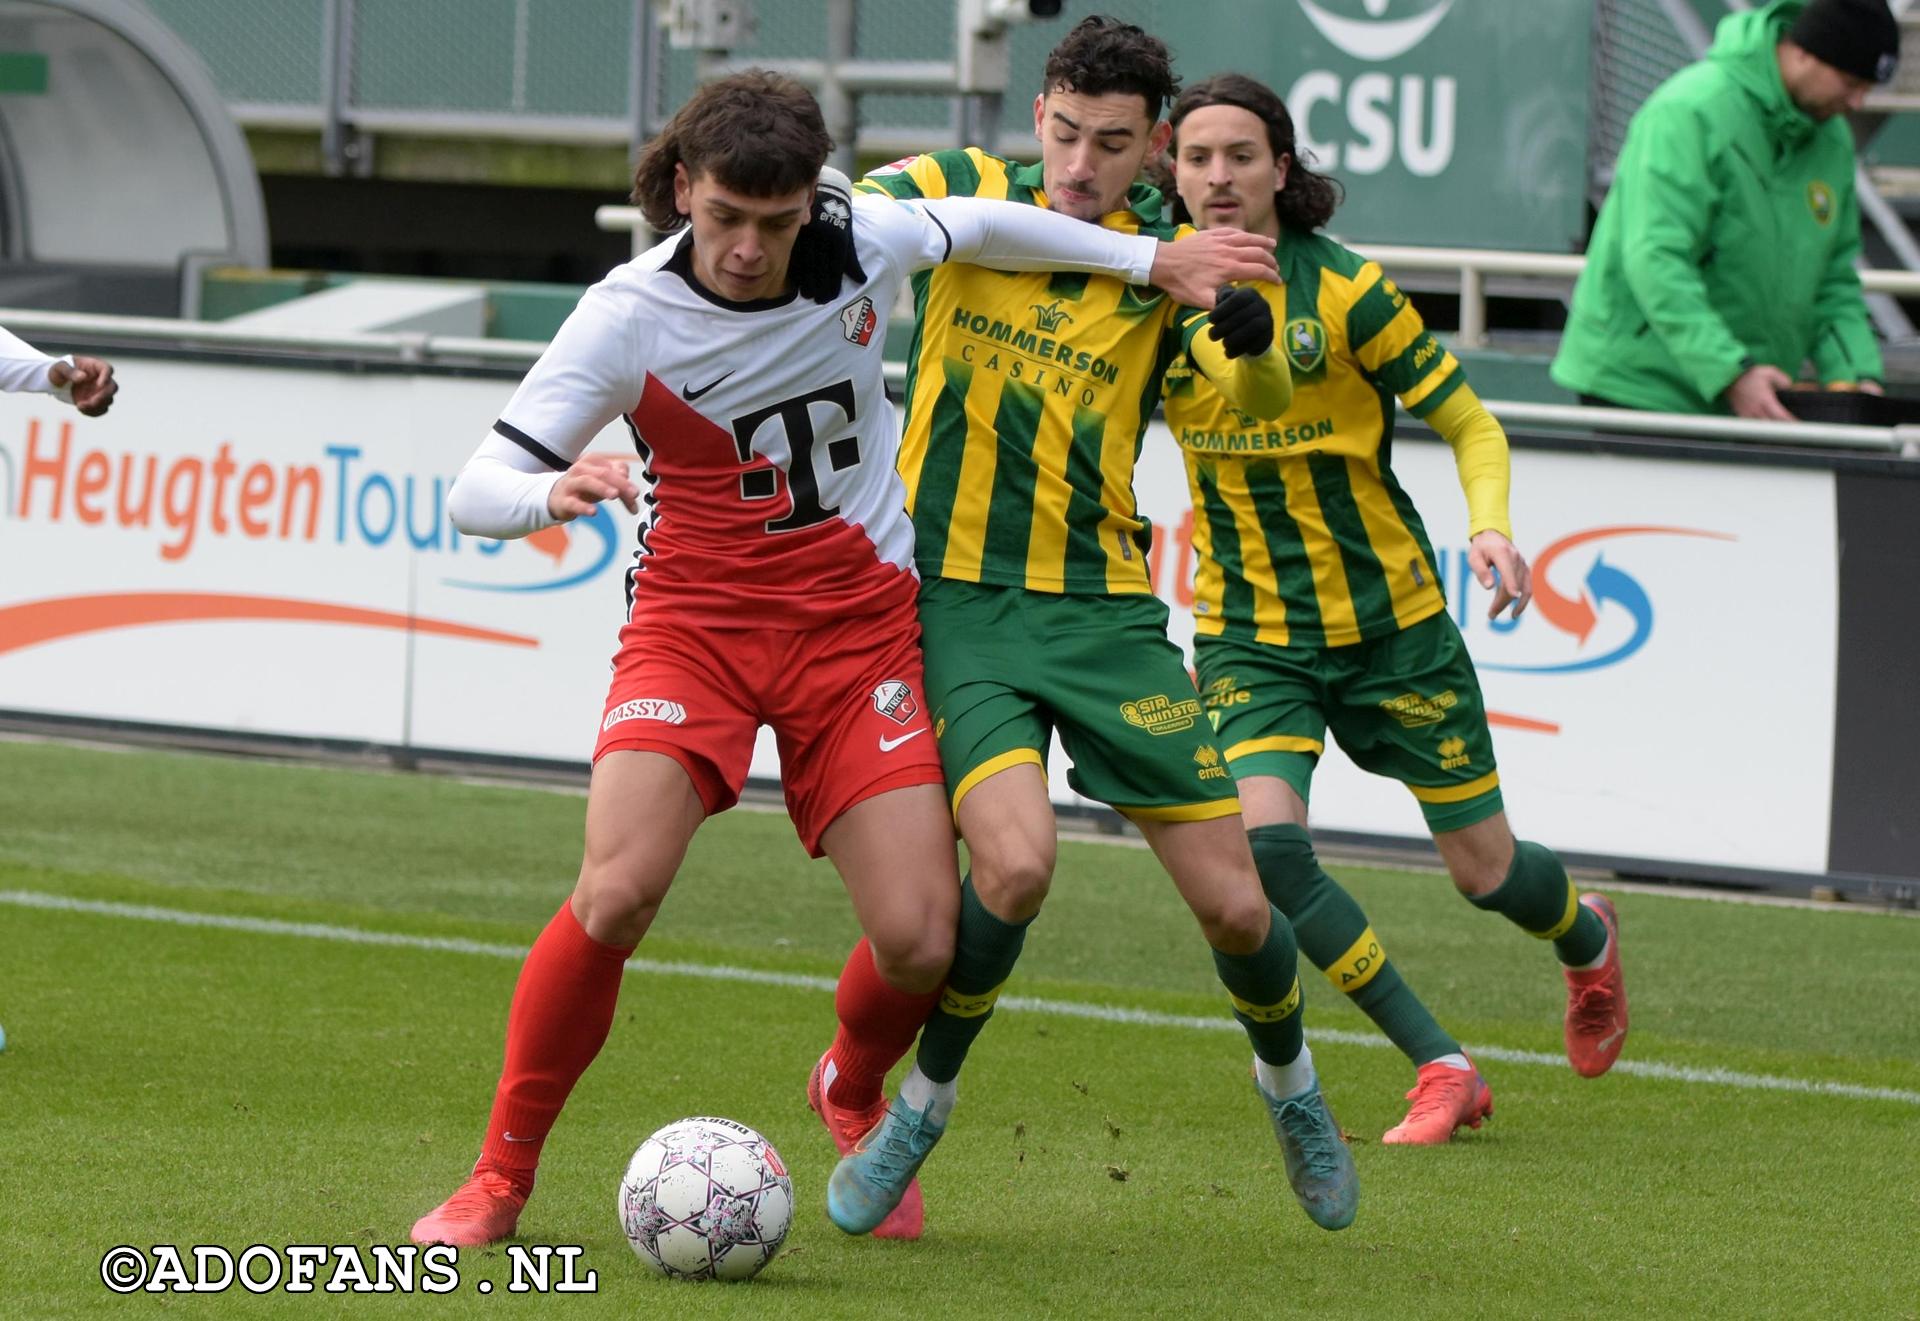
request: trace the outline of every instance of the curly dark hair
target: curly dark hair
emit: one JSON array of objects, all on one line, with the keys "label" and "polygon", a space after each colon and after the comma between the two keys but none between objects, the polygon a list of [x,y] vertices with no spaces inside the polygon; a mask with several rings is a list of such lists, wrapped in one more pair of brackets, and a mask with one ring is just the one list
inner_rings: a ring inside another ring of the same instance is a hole
[{"label": "curly dark hair", "polygon": [[1093,96],[1115,93],[1138,95],[1145,99],[1149,121],[1157,121],[1179,90],[1179,80],[1172,68],[1172,57],[1165,43],[1137,26],[1103,15],[1092,15],[1079,22],[1050,52],[1044,69],[1043,90],[1057,89]]},{"label": "curly dark hair", "polygon": [[[1312,155],[1298,148],[1294,123],[1283,99],[1263,83],[1240,73],[1221,73],[1190,86],[1179,95],[1169,117],[1174,130],[1174,156],[1177,161],[1179,126],[1188,114],[1205,107],[1223,105],[1247,110],[1265,123],[1270,147],[1276,159],[1292,157],[1284,188],[1275,193],[1275,206],[1281,225],[1298,233],[1310,232],[1327,224],[1342,200],[1344,190],[1336,180],[1311,170]],[[1175,194],[1175,217],[1184,222],[1190,221],[1188,210]]]},{"label": "curly dark hair", "polygon": [[690,176],[706,175],[729,189],[753,197],[777,197],[813,183],[834,146],[815,97],[800,83],[777,73],[756,69],[741,72],[700,87],[645,149],[637,165],[631,199],[656,231],[669,234],[688,223],[674,205],[675,166],[685,164]]}]

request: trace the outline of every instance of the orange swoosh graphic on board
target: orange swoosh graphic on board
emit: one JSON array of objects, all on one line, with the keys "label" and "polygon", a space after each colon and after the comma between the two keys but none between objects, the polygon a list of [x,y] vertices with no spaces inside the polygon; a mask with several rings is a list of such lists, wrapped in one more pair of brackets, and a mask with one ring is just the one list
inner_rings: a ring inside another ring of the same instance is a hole
[{"label": "orange swoosh graphic on board", "polygon": [[164,593],[120,593],[54,598],[0,608],[0,654],[72,636],[150,624],[241,620],[327,623],[405,631],[515,646],[538,647],[538,639],[474,626],[366,608],[284,598],[230,594]]},{"label": "orange swoosh graphic on board", "polygon": [[1558,734],[1562,728],[1558,723],[1492,711],[1486,712],[1488,725],[1547,734]]},{"label": "orange swoosh graphic on board", "polygon": [[551,559],[557,567],[564,561],[570,547],[570,535],[565,524],[557,524],[536,531],[523,538],[524,543],[531,549]]}]

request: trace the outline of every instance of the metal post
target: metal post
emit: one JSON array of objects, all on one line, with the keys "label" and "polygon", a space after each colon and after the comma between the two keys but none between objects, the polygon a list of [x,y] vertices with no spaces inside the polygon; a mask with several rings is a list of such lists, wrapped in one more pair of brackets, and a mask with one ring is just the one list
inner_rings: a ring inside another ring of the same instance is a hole
[{"label": "metal post", "polygon": [[[1920,249],[1904,221],[1878,191],[1864,166],[1856,164],[1856,198],[1862,217],[1878,231],[1897,260],[1909,270],[1920,270]],[[1914,324],[1897,302],[1886,296],[1869,296],[1866,300],[1873,320],[1884,335],[1891,339],[1910,339],[1915,333]]]},{"label": "metal post", "polygon": [[820,104],[828,134],[836,144],[828,163],[853,178],[856,170],[857,100],[843,80],[843,70],[855,57],[857,25],[857,0],[828,0],[826,11],[826,42],[824,75],[820,91]]},{"label": "metal post", "polygon": [[636,161],[644,144],[650,137],[656,102],[658,36],[652,0],[633,0],[633,27],[631,35],[628,98],[628,115],[630,142],[630,161]]},{"label": "metal post", "polygon": [[321,74],[324,118],[321,145],[325,174],[335,177],[346,174],[355,151],[349,140],[347,113],[351,94],[354,0],[324,0],[321,54]]},{"label": "metal post", "polygon": [[1474,267],[1463,267],[1460,271],[1460,297],[1459,328],[1455,342],[1462,347],[1475,348],[1484,347],[1487,343],[1487,312],[1482,271]]},{"label": "metal post", "polygon": [[958,117],[959,147],[976,146],[990,154],[998,155],[999,132],[1003,109],[1004,97],[1001,92],[973,92],[960,94],[957,98],[959,110]]}]

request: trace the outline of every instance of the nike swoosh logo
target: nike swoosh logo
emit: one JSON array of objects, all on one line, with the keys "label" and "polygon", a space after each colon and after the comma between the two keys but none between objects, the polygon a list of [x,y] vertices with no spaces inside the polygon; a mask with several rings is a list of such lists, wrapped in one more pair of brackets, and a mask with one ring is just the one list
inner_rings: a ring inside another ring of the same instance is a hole
[{"label": "nike swoosh logo", "polygon": [[503,1133],[503,1137],[505,1141],[519,1143],[530,1142],[537,1139],[530,1137],[518,1137],[510,1133]]},{"label": "nike swoosh logo", "polygon": [[928,728],[924,726],[909,733],[894,739],[890,739],[884,736],[879,739],[879,748],[884,753],[890,752],[899,746],[926,732]]},{"label": "nike swoosh logo", "polygon": [[683,398],[689,401],[697,400],[716,387],[732,375],[734,371],[730,370],[703,388],[696,390],[685,384],[682,389]]},{"label": "nike swoosh logo", "polygon": [[1625,1033],[1626,1028],[1622,1026],[1609,1035],[1597,1041],[1597,1049],[1606,1050]]}]

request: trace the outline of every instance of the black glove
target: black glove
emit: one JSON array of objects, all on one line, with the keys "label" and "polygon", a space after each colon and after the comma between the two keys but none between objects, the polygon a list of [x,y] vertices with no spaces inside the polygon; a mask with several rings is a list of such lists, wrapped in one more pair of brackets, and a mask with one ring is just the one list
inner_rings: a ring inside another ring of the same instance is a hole
[{"label": "black glove", "polygon": [[1226,357],[1257,356],[1267,351],[1273,343],[1275,328],[1271,308],[1266,299],[1254,288],[1224,286],[1218,291],[1215,305],[1210,315],[1210,337],[1222,343]]},{"label": "black glove", "polygon": [[829,165],[819,173],[811,218],[799,231],[790,260],[789,275],[799,295],[823,305],[839,299],[845,278],[863,284],[867,277],[860,264],[853,239],[851,184],[844,174]]}]

